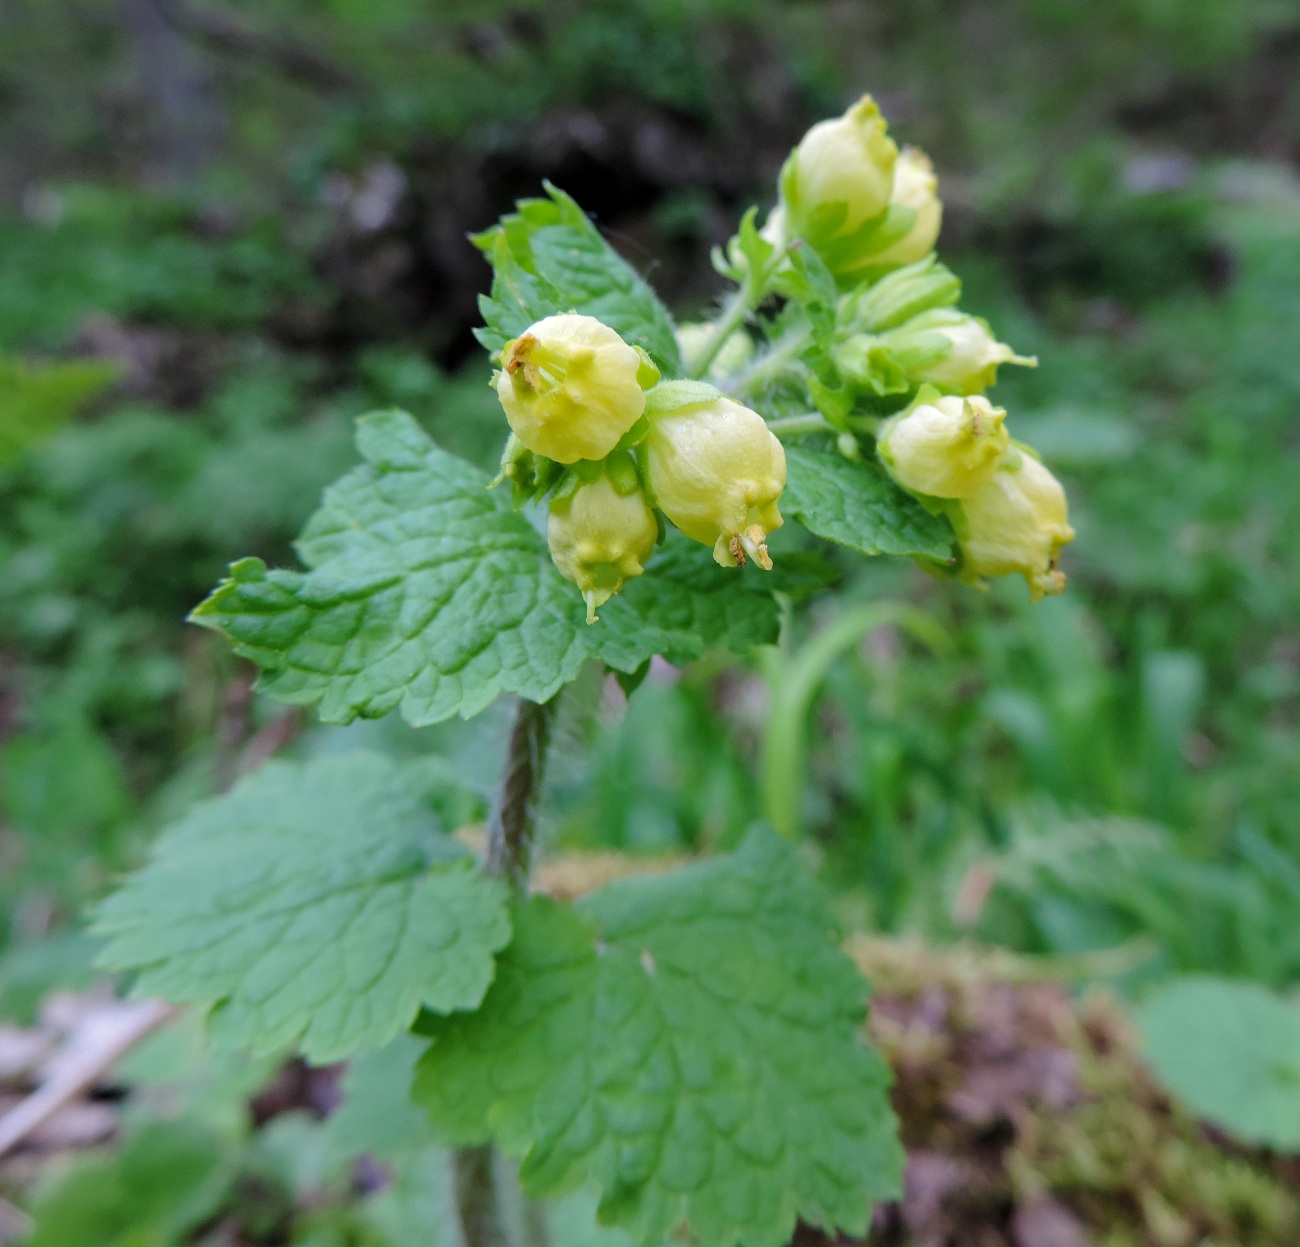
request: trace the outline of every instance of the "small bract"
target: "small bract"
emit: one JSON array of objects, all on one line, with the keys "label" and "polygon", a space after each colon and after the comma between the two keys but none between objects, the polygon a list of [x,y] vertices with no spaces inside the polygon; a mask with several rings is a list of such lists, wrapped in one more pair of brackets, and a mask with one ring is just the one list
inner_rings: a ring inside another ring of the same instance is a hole
[{"label": "small bract", "polygon": [[568,313],[543,318],[502,349],[496,387],[511,427],[521,443],[534,453],[564,464],[605,458],[642,415],[645,405],[644,389],[659,379],[653,365],[614,330],[591,316]]},{"label": "small bract", "polygon": [[686,535],[713,548],[715,560],[722,566],[736,567],[751,559],[766,570],[772,568],[765,537],[783,523],[777,504],[786,482],[785,451],[759,414],[728,398],[720,397],[708,402],[691,404],[652,418],[644,447],[650,485],[660,510]]}]

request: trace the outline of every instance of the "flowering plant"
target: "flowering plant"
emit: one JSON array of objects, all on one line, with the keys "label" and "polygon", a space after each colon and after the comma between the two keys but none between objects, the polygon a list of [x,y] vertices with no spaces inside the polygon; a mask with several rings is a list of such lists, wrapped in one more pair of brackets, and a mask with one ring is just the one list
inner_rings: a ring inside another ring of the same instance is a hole
[{"label": "flowering plant", "polygon": [[246,558],[193,614],[261,668],[261,689],[332,724],[399,711],[414,727],[478,713],[503,693],[519,699],[484,854],[475,856],[438,816],[421,769],[368,753],[270,765],[166,831],[150,863],[99,910],[108,965],[137,973],[137,989],[208,1009],[214,1035],[263,1053],[295,1049],[312,1062],[340,1062],[414,1032],[424,1048],[410,1092],[456,1157],[457,1199],[469,1247],[494,1242],[493,1146],[520,1159],[519,1183],[534,1198],[588,1192],[600,1219],[648,1246],[684,1228],[701,1247],[779,1247],[802,1220],[835,1232],[864,1233],[874,1201],[898,1195],[902,1162],[883,1063],[862,1040],[866,986],[836,945],[833,919],[796,846],[759,827],[737,851],[660,876],[613,883],[572,905],[529,893],[529,857],[556,696],[588,662],[602,663],[632,692],[656,655],[682,664],[719,645],[743,652],[778,639],[781,556],[769,539],[786,521],[859,554],[907,557],[966,581],[1019,572],[1035,597],[1064,587],[1057,554],[1072,536],[1061,486],[983,394],[1003,364],[1031,365],[957,307],[961,284],[932,254],[942,218],[934,173],[923,153],[897,149],[870,97],[809,131],[783,169],[779,202],[760,230],[752,209],[714,263],[736,288],[712,322],[678,327],[644,280],[613,252],[574,201],[554,187],[475,239],[495,270],[481,333],[509,433],[496,481],[435,446],[408,414],[388,410],[361,419],[357,445],[365,462],[332,486],[298,544],[305,570],[275,570]]}]

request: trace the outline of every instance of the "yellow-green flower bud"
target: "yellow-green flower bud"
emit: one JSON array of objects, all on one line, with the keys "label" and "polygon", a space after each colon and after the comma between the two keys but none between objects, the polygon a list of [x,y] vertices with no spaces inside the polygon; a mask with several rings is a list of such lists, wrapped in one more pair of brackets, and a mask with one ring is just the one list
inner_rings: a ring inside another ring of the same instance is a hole
[{"label": "yellow-green flower bud", "polygon": [[904,265],[920,261],[933,250],[940,232],[942,217],[942,205],[937,193],[937,180],[930,159],[920,149],[909,147],[902,150],[895,165],[893,188],[889,206],[905,208],[916,215],[913,223],[903,236],[869,257],[872,265]]},{"label": "yellow-green flower bud", "polygon": [[627,580],[640,575],[656,543],[659,525],[640,488],[622,494],[608,476],[602,474],[594,480],[580,485],[571,494],[551,500],[547,530],[548,543],[554,563],[563,576],[577,585],[586,599],[588,624],[596,621],[596,610],[623,587]]},{"label": "yellow-green flower bud", "polygon": [[684,534],[713,548],[715,561],[724,566],[739,566],[749,558],[765,569],[772,568],[766,545],[766,536],[783,523],[777,504],[787,476],[784,449],[759,414],[723,396],[650,417],[650,430],[643,445],[649,482],[658,506]]},{"label": "yellow-green flower bud", "polygon": [[969,581],[1017,573],[1025,578],[1032,602],[1065,589],[1066,577],[1056,566],[1061,548],[1073,539],[1064,490],[1052,473],[1030,453],[1013,452],[990,479],[961,501],[956,526],[963,558],[962,577]]},{"label": "yellow-green flower bud", "polygon": [[658,372],[646,357],[624,341],[618,333],[593,317],[569,313],[543,318],[503,348],[496,388],[513,432],[528,450],[563,464],[583,459],[598,460],[608,455],[642,415],[645,407],[644,389],[658,381]]},{"label": "yellow-green flower bud", "polygon": [[[730,335],[722,345],[706,373],[710,379],[718,381],[735,376],[750,362],[755,352],[754,340],[744,330],[737,330]],[[713,332],[713,326],[705,323],[688,323],[677,326],[676,335],[682,357],[688,360],[701,351],[710,340]]]},{"label": "yellow-green flower bud", "polygon": [[966,398],[950,396],[919,404],[887,421],[877,439],[878,454],[891,475],[905,488],[916,493],[947,499],[965,498],[991,479],[1011,444],[1004,423],[1006,413],[981,396]]},{"label": "yellow-green flower bud", "polygon": [[1012,348],[996,339],[985,320],[942,310],[917,317],[896,331],[899,336],[923,333],[940,336],[948,341],[949,348],[940,359],[922,366],[907,369],[915,381],[929,382],[951,392],[967,395],[979,393],[996,383],[998,367],[1006,362],[1036,367],[1036,358],[1018,356]]},{"label": "yellow-green flower bud", "polygon": [[886,209],[892,192],[897,147],[887,134],[887,125],[872,97],[866,94],[840,117],[818,123],[808,131],[792,155],[791,170],[783,181],[787,211],[796,232],[816,234],[818,212],[844,205],[844,215],[833,233],[849,234]]}]

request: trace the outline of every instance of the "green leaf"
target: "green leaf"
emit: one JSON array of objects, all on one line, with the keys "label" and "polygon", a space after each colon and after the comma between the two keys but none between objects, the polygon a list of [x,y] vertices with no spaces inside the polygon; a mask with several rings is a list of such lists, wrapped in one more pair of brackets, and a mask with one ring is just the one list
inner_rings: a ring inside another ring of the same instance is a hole
[{"label": "green leaf", "polygon": [[324,1123],[338,1154],[351,1158],[367,1155],[384,1159],[410,1154],[431,1146],[434,1141],[427,1115],[411,1102],[410,1091],[414,1068],[425,1046],[415,1037],[404,1032],[383,1048],[366,1050],[350,1061],[341,1081],[342,1102]]},{"label": "green leaf", "polygon": [[493,955],[509,941],[510,929],[503,885],[472,872],[467,852],[440,830],[421,798],[421,787],[396,762],[360,752],[301,764],[271,763],[224,796],[200,805],[162,835],[149,864],[100,907],[94,928],[109,940],[101,961],[113,969],[137,971],[136,992],[213,1007],[216,1035],[261,1054],[296,1043],[311,1061],[325,1063],[388,1041],[408,1027],[421,1007],[444,1012],[477,1007],[494,974]]},{"label": "green leaf", "polygon": [[779,611],[762,570],[720,569],[708,548],[674,532],[648,564],[646,574],[629,582],[620,593],[600,608],[600,623],[583,632],[583,639],[593,655],[617,671],[632,674],[657,653],[676,665],[689,664],[713,646],[724,646],[742,654],[755,645],[775,643],[779,629]]},{"label": "green leaf", "polygon": [[667,543],[638,580],[601,610],[601,623],[588,626],[581,594],[556,572],[540,534],[501,495],[489,492],[485,474],[435,447],[407,414],[389,412],[362,419],[358,443],[369,462],[332,487],[298,545],[309,572],[268,571],[257,559],[234,564],[229,578],[194,613],[195,620],[228,634],[237,652],[264,668],[260,688],[290,704],[320,703],[319,716],[328,723],[380,715],[395,707],[415,726],[479,712],[503,691],[546,702],[592,656],[630,673],[656,652],[683,663],[717,643],[742,649],[774,638],[778,613],[765,585],[713,565],[706,549],[681,537]]},{"label": "green leaf", "polygon": [[869,555],[918,555],[946,562],[951,558],[952,533],[945,519],[933,515],[873,465],[851,462],[832,450],[820,450],[804,446],[786,446],[788,478],[781,509],[801,522],[814,534]]},{"label": "green leaf", "polygon": [[434,1040],[416,1073],[416,1093],[449,1143],[473,1144],[495,1136],[507,1151],[522,1156],[521,1182],[532,1196],[555,1197],[593,1183],[600,1191],[599,1219],[652,1245],[686,1221],[700,1247],[777,1247],[787,1241],[798,1219],[859,1235],[867,1228],[872,1200],[898,1195],[903,1157],[886,1094],[888,1069],[859,1039],[866,986],[836,947],[826,906],[794,848],[768,831],[758,831],[734,854],[666,876],[615,883],[573,909],[536,897],[517,910],[515,940],[500,960],[498,977],[477,1014],[443,1020],[426,1015],[417,1026]]},{"label": "green leaf", "polygon": [[835,329],[838,294],[835,279],[815,249],[803,240],[797,240],[788,250],[789,266],[779,273],[774,284],[779,291],[801,305],[813,329],[815,339],[820,342],[829,342]]},{"label": "green leaf", "polygon": [[232,565],[231,576],[194,613],[195,621],[225,632],[238,652],[263,668],[261,687],[279,700],[300,705],[316,703],[324,722],[346,722],[357,716],[376,717],[399,705],[406,720],[418,726],[480,711],[504,691],[545,702],[574,677],[588,654],[581,643],[578,594],[554,570],[544,544],[524,516],[513,511],[504,495],[488,492],[488,477],[460,459],[439,451],[406,413],[387,412],[359,420],[358,446],[368,461],[325,492],[323,506],[309,523],[298,547],[309,572],[268,571],[255,559]]},{"label": "green leaf", "polygon": [[573,198],[548,183],[545,187],[550,198],[519,201],[516,212],[474,240],[495,268],[492,294],[479,300],[486,324],[477,337],[493,355],[535,321],[547,315],[575,311],[595,317],[619,332],[627,342],[645,349],[665,375],[680,375],[682,366],[671,317],[649,285],[612,249]]},{"label": "green leaf", "polygon": [[34,1207],[35,1227],[27,1247],[170,1247],[186,1241],[186,1235],[211,1217],[225,1199],[235,1175],[234,1158],[219,1137],[191,1123],[180,1121],[150,1123],[129,1139],[113,1157],[79,1160]]},{"label": "green leaf", "polygon": [[1198,1115],[1243,1140],[1292,1152],[1300,1151],[1300,1007],[1255,984],[1191,975],[1162,986],[1143,1004],[1138,1017],[1144,1055],[1164,1083]]}]

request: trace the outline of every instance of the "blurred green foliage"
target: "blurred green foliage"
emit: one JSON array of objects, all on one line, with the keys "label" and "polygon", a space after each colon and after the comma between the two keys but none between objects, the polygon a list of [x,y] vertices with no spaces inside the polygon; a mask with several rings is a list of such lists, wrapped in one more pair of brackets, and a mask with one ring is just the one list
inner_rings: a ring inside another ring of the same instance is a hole
[{"label": "blurred green foliage", "polygon": [[[898,134],[935,155],[947,208],[944,243],[973,306],[1042,366],[1007,379],[992,395],[1068,484],[1078,539],[1066,553],[1070,592],[1036,608],[1009,584],[984,595],[892,565],[853,571],[808,555],[790,524],[772,543],[792,602],[838,582],[840,606],[792,612],[780,653],[674,671],[657,665],[631,698],[593,676],[572,692],[545,813],[552,846],[662,853],[731,845],[773,802],[762,762],[765,733],[808,743],[784,791],[856,923],[943,939],[966,933],[1117,976],[1134,990],[1172,971],[1214,971],[1293,989],[1300,981],[1300,553],[1300,184],[1300,18],[1285,0],[899,0],[584,0],[418,4],[411,0],[58,0],[4,0],[0,17],[0,940],[0,1011],[26,1018],[47,985],[84,981],[90,941],[61,935],[166,817],[299,729],[246,694],[247,672],[182,620],[236,553],[283,561],[322,487],[352,463],[351,417],[376,406],[405,406],[449,449],[484,464],[498,452],[486,366],[467,346],[486,269],[465,239],[550,175],[579,197],[633,263],[689,314],[714,295],[694,275],[749,198],[770,199],[778,161],[807,124],[864,88],[877,93]],[[304,754],[364,742],[402,756],[438,751],[474,789],[491,791],[496,720],[412,732],[389,722],[304,732]],[[919,611],[947,641],[934,646],[893,625],[870,630],[814,664],[819,639],[880,602]],[[87,1185],[108,1225],[118,1171],[108,1167]],[[370,1241],[346,1216],[303,1242]],[[781,672],[818,673],[807,697],[782,694]],[[149,1225],[166,1239],[177,1202]],[[481,817],[482,803],[459,799],[457,818]],[[394,1194],[390,1224],[411,1213]]]}]

